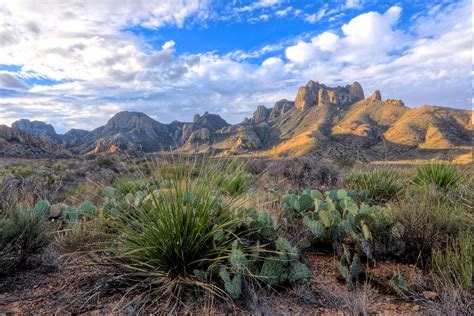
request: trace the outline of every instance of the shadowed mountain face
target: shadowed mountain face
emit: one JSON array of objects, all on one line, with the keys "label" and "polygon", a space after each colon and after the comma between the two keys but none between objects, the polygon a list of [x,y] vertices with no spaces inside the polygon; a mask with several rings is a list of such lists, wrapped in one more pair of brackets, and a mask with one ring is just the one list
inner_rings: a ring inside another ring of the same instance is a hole
[{"label": "shadowed mountain face", "polygon": [[18,157],[35,159],[44,158],[67,158],[72,157],[71,152],[65,148],[57,144],[47,140],[37,135],[30,134],[16,128],[11,128],[4,125],[0,125],[0,158],[18,158]]},{"label": "shadowed mountain face", "polygon": [[120,112],[110,119],[107,124],[92,131],[73,129],[63,135],[55,134],[53,126],[41,122],[22,120],[15,122],[13,126],[61,145],[78,154],[90,154],[111,153],[120,151],[137,152],[153,152],[172,148],[186,152],[202,152],[210,150],[224,154],[247,154],[269,156],[297,156],[316,151],[329,158],[351,158],[366,161],[391,158],[396,159],[409,153],[413,156],[427,152],[434,153],[469,147],[472,128],[471,111],[459,110],[426,105],[418,108],[408,108],[399,100],[383,100],[381,94],[378,90],[366,99],[360,83],[355,83],[342,87],[329,87],[314,81],[309,81],[307,85],[299,88],[295,101],[282,100],[275,103],[274,107],[258,106],[253,116],[236,125],[230,125],[218,115],[206,113],[194,117],[193,122],[186,123],[175,121],[169,124],[160,123],[140,112]]}]

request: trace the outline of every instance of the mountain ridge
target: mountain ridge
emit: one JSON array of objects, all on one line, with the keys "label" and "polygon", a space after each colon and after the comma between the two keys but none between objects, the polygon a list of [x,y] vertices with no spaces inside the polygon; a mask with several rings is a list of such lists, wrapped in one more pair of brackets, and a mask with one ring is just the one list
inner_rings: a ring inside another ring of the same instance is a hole
[{"label": "mountain ridge", "polygon": [[471,111],[425,105],[417,108],[407,108],[401,100],[383,100],[380,91],[376,90],[366,99],[362,86],[357,82],[341,87],[329,87],[311,79],[306,85],[299,88],[294,101],[280,100],[271,108],[261,105],[257,107],[251,118],[244,119],[241,123],[232,125],[228,123],[218,115],[206,112],[202,115],[197,114],[191,122],[174,121],[168,124],[161,123],[140,112],[125,111],[115,114],[106,124],[91,131],[73,129],[62,135],[50,132],[55,130],[50,124],[36,121],[21,120],[11,124],[27,132],[33,133],[64,147],[77,154],[92,155],[124,151],[145,153],[172,149],[190,153],[212,151],[226,155],[239,154],[250,154],[260,156],[292,157],[327,148],[329,152],[352,152],[352,146],[373,154],[361,155],[368,161],[377,156],[382,147],[389,143],[395,154],[411,151],[445,151],[450,149],[470,146],[470,137],[472,130],[472,122]]}]

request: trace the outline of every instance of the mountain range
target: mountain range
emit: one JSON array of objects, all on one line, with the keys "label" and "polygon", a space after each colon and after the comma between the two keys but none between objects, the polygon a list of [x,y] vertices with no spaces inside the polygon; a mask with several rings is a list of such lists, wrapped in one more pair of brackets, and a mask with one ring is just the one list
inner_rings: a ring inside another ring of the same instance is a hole
[{"label": "mountain range", "polygon": [[426,105],[415,108],[407,108],[401,100],[383,100],[380,91],[376,91],[366,98],[362,86],[357,82],[341,87],[332,87],[310,80],[306,85],[299,88],[294,101],[280,100],[271,108],[259,105],[251,118],[233,126],[216,114],[205,113],[194,117],[192,122],[174,121],[168,124],[161,123],[140,112],[118,112],[106,124],[91,131],[72,129],[64,134],[57,134],[53,126],[44,122],[22,119],[13,123],[11,127],[0,126],[0,157],[16,157],[31,158],[110,154],[119,152],[140,153],[175,150],[191,153],[211,151],[225,155],[248,155],[278,157],[294,157],[313,152],[328,158],[366,161],[383,160],[396,160],[422,157],[448,159],[470,152],[472,127],[472,111]]}]

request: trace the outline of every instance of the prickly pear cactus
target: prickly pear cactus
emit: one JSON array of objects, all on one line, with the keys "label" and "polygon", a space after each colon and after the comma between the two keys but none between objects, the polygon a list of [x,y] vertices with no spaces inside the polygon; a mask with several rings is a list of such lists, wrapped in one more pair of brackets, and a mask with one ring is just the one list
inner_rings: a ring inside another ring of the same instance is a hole
[{"label": "prickly pear cactus", "polygon": [[267,258],[264,262],[261,268],[259,275],[263,281],[270,285],[279,285],[287,281],[288,277],[288,272],[284,262],[277,259]]},{"label": "prickly pear cactus", "polygon": [[98,211],[94,204],[90,201],[86,200],[80,205],[79,210],[81,212],[86,215],[86,216],[89,220],[98,215]]},{"label": "prickly pear cactus", "polygon": [[51,204],[46,200],[40,200],[42,201],[38,201],[35,206],[34,209],[36,213],[42,216],[46,216],[49,215]]},{"label": "prickly pear cactus", "polygon": [[291,265],[291,269],[289,274],[288,279],[291,284],[302,284],[308,281],[310,277],[310,272],[308,268],[305,264],[301,263],[296,263]]},{"label": "prickly pear cactus", "polygon": [[276,232],[274,226],[274,224],[268,211],[264,210],[254,214],[250,222],[250,229],[261,236],[263,239],[267,240],[272,241],[276,239]]},{"label": "prickly pear cactus", "polygon": [[239,298],[242,292],[241,284],[242,280],[242,278],[241,274],[236,274],[232,279],[228,271],[223,268],[219,271],[219,275],[224,283],[224,287],[227,293],[234,299],[235,299]]},{"label": "prickly pear cactus", "polygon": [[283,238],[279,238],[276,242],[276,248],[279,253],[279,257],[281,261],[286,262],[293,261],[291,260],[296,260],[298,257],[298,253],[295,247],[292,246],[287,239]]},{"label": "prickly pear cactus", "polygon": [[233,268],[240,273],[240,272],[244,272],[245,269],[248,265],[248,260],[245,256],[243,252],[239,249],[237,245],[237,240],[233,245],[229,260]]},{"label": "prickly pear cactus", "polygon": [[116,193],[116,190],[112,187],[108,186],[110,187],[107,187],[103,188],[101,193],[102,193],[103,196],[110,198],[114,198]]},{"label": "prickly pear cactus", "polygon": [[341,257],[339,265],[339,270],[342,276],[345,280],[349,290],[352,290],[354,287],[354,281],[358,279],[361,274],[363,273],[363,269],[361,261],[359,255],[357,254],[352,255],[348,249],[348,248],[344,247],[344,253]]}]

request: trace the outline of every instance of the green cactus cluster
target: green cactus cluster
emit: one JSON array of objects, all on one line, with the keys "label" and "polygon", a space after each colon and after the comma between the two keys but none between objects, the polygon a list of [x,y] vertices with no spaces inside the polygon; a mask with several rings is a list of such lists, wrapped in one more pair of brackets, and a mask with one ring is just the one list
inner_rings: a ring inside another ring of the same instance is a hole
[{"label": "green cactus cluster", "polygon": [[[363,199],[355,192],[341,189],[326,192],[323,194],[316,190],[305,190],[301,195],[289,194],[283,198],[285,213],[295,214],[301,219],[303,224],[313,235],[318,240],[323,241],[343,243],[354,245],[367,256],[371,257],[371,251],[368,243],[372,240],[372,235],[370,230],[370,226],[376,219],[380,208],[359,202]],[[311,204],[307,201],[311,200]]]},{"label": "green cactus cluster", "polygon": [[268,241],[275,241],[277,234],[275,228],[274,222],[273,222],[269,213],[266,209],[259,212],[253,210],[248,222],[250,230],[255,234],[253,235],[258,235],[262,239]]},{"label": "green cactus cluster", "polygon": [[[195,270],[194,275],[199,281],[208,280],[214,275],[217,275],[223,283],[225,291],[233,298],[237,298],[241,295],[242,287],[242,283],[248,276],[250,280],[256,280],[270,286],[280,286],[298,284],[302,284],[309,280],[310,272],[306,265],[299,261],[300,256],[296,248],[286,239],[279,237],[275,228],[275,224],[268,211],[257,212],[253,209],[250,209],[247,221],[243,223],[243,229],[250,232],[245,238],[241,238],[233,243],[228,259],[228,265],[220,266],[217,273],[210,271]],[[228,238],[228,233],[219,229],[214,235],[215,242],[222,242],[223,239]]]}]

